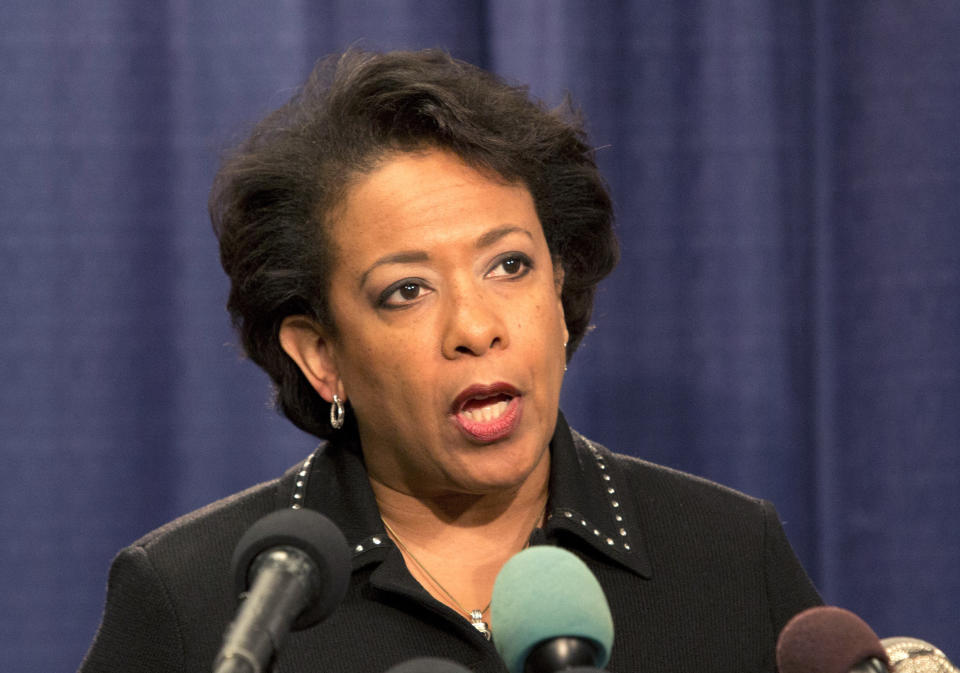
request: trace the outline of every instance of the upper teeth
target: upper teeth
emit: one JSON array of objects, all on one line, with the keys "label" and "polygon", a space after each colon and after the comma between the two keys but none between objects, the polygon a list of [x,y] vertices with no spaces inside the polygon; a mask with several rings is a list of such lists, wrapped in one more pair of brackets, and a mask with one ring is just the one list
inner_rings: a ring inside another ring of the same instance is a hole
[{"label": "upper teeth", "polygon": [[469,410],[465,409],[461,412],[465,417],[472,421],[487,422],[501,417],[505,412],[509,402],[501,400],[495,403],[471,409]]}]

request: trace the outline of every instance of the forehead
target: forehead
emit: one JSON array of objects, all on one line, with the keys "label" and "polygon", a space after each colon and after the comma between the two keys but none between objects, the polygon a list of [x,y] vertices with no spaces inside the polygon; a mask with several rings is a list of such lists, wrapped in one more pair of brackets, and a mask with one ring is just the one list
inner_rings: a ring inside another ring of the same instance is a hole
[{"label": "forehead", "polygon": [[524,184],[505,180],[496,174],[471,167],[456,155],[442,150],[429,150],[424,152],[395,154],[384,156],[375,169],[355,179],[348,188],[331,222],[331,232],[338,249],[349,257],[375,255],[385,249],[450,242],[466,237],[481,236],[486,228],[508,225],[523,227],[542,238],[542,234],[531,194]]}]

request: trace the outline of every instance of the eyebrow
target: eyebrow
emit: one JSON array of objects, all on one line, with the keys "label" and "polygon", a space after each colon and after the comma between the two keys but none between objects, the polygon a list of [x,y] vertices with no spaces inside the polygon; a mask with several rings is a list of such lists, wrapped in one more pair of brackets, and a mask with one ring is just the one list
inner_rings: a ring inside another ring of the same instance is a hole
[{"label": "eyebrow", "polygon": [[487,232],[478,239],[475,244],[475,249],[481,249],[489,246],[495,243],[502,238],[512,233],[523,233],[532,240],[533,236],[527,229],[514,225],[505,225]]},{"label": "eyebrow", "polygon": [[[364,285],[371,272],[376,268],[383,265],[421,262],[430,260],[427,251],[417,250],[408,250],[389,254],[378,259],[365,270],[360,278],[360,287]],[[490,246],[511,233],[523,233],[532,240],[533,236],[527,229],[514,225],[505,225],[486,232],[476,240],[474,247],[479,250]]]},{"label": "eyebrow", "polygon": [[424,251],[410,250],[412,251],[402,251],[395,253],[389,254],[376,260],[373,264],[362,273],[359,284],[361,288],[364,286],[368,277],[373,270],[379,266],[388,264],[421,262],[429,260],[429,255]]}]

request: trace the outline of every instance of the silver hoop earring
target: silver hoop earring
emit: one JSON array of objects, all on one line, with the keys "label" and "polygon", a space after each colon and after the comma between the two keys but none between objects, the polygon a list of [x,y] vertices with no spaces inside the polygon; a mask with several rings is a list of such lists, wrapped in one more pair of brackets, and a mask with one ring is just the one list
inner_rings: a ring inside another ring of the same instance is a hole
[{"label": "silver hoop earring", "polygon": [[342,428],[344,423],[345,412],[343,404],[338,395],[334,394],[330,409],[330,424],[334,430],[338,430]]}]

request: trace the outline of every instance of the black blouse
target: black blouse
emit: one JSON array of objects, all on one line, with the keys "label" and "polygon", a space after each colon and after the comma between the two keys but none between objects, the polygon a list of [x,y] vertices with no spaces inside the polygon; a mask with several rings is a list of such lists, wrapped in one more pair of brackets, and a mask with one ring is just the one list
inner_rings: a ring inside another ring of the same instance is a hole
[{"label": "black blouse", "polygon": [[[821,601],[792,551],[772,505],[708,481],[610,451],[570,430],[561,414],[551,445],[550,497],[545,528],[533,531],[530,544],[555,544],[576,553],[597,576],[610,605],[616,631],[608,671],[668,672],[711,671],[738,673],[773,670],[776,637],[790,616]],[[494,647],[459,614],[433,598],[410,576],[401,555],[385,533],[358,447],[323,443],[309,459],[278,479],[254,487],[169,523],[121,551],[112,564],[103,621],[81,668],[82,673],[209,672],[236,606],[229,569],[232,550],[245,529],[260,517],[280,507],[301,506],[320,510],[342,529],[353,551],[353,572],[347,595],[335,613],[320,625],[289,635],[275,667],[284,673],[380,673],[401,662],[420,656],[445,657],[476,671],[501,673],[506,670]]]}]

